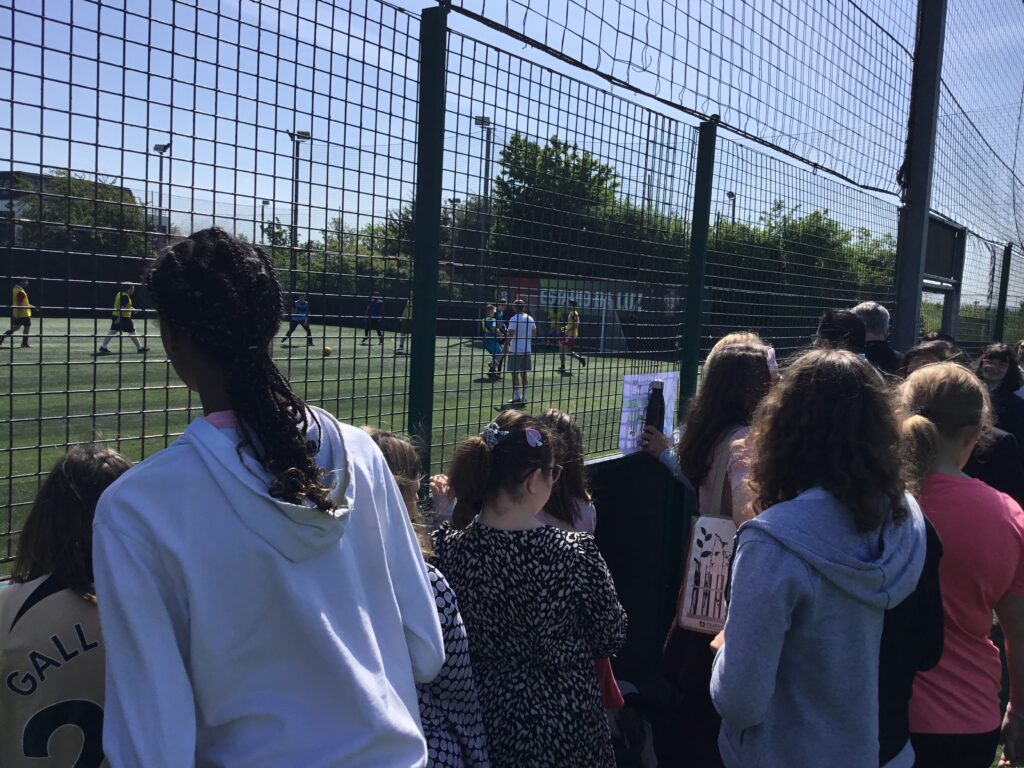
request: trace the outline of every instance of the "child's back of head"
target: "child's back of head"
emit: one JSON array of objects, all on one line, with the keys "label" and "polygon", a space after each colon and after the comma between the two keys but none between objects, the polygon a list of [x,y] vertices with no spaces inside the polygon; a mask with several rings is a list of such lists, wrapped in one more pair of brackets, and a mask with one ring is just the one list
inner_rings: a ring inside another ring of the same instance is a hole
[{"label": "child's back of head", "polygon": [[585,450],[581,429],[569,413],[552,408],[544,412],[538,419],[557,437],[556,460],[562,467],[562,472],[552,491],[551,497],[545,507],[545,512],[552,517],[565,523],[570,527],[576,527],[580,514],[579,502],[589,503],[591,499],[585,469]]},{"label": "child's back of head", "polygon": [[15,565],[11,578],[15,582],[27,582],[46,574],[54,575],[64,587],[84,595],[93,591],[92,526],[97,504],[102,493],[122,474],[132,466],[130,461],[114,450],[94,445],[79,445],[71,448],[57,462],[41,485],[20,537]]},{"label": "child's back of head", "polygon": [[430,541],[426,533],[426,526],[417,504],[421,473],[421,462],[419,453],[412,439],[374,427],[365,425],[360,428],[369,434],[380,449],[389,468],[396,481],[411,520],[416,530],[418,540],[424,555],[429,555],[431,550]]}]

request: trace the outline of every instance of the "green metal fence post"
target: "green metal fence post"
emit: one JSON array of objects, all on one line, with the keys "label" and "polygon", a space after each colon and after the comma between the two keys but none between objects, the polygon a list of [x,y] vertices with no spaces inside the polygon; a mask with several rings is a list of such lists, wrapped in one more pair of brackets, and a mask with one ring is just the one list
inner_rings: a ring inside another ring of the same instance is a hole
[{"label": "green metal fence post", "polygon": [[[704,305],[704,287],[714,174],[718,118],[716,114],[699,125],[690,245],[689,265],[681,358],[679,410],[680,415],[696,392]],[[687,493],[681,510],[669,509],[664,517],[662,562],[661,609],[666,627],[674,614],[676,599],[683,572],[683,559],[690,522],[697,510],[694,495]]]},{"label": "green metal fence post", "polygon": [[445,80],[447,52],[447,6],[426,8],[421,14],[419,54],[419,79],[416,196],[414,216],[413,279],[414,312],[412,320],[409,371],[408,417],[407,432],[421,441],[423,465],[426,473],[430,472],[434,381],[435,345],[437,326],[438,273],[441,238],[443,143],[445,112]]},{"label": "green metal fence post", "polygon": [[993,336],[996,341],[1004,341],[1004,336],[1007,296],[1011,262],[1013,250],[1013,243],[1011,242],[1006,244],[1003,252],[997,310],[996,314],[994,332]]},{"label": "green metal fence post", "polygon": [[713,186],[717,128],[720,118],[716,115],[701,123],[699,129],[692,223],[690,235],[690,250],[685,319],[681,361],[680,407],[688,402],[696,393],[703,311],[704,285],[708,238],[711,214],[711,201]]},{"label": "green metal fence post", "polygon": [[930,214],[930,203],[945,29],[947,0],[918,0],[918,27],[911,90],[910,113],[904,164],[897,179],[903,188],[903,207],[898,235],[896,281],[896,313],[892,334],[893,345],[900,349],[907,349],[916,343],[920,318],[921,298]]}]

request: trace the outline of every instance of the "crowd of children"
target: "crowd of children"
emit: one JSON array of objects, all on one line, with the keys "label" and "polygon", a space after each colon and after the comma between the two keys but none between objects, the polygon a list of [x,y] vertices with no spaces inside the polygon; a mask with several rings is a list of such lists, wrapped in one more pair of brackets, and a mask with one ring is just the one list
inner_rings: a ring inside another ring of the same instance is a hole
[{"label": "crowd of children", "polygon": [[[270,356],[286,303],[266,252],[214,228],[195,233],[160,255],[145,277],[170,363],[204,409],[175,443],[134,467],[112,450],[85,446],[69,450],[42,484],[21,536],[11,586],[0,591],[0,765],[230,766],[616,766],[608,709],[622,703],[611,665],[627,634],[627,617],[593,534],[599,518],[585,478],[583,432],[566,412],[507,410],[457,447],[447,475],[432,478],[444,522],[420,515],[421,460],[413,441],[372,427],[354,428],[299,399]],[[1024,515],[1016,500],[964,471],[987,447],[993,419],[1012,430],[1020,376],[1015,349],[990,346],[971,371],[951,340],[898,357],[875,343],[871,363],[862,313],[878,318],[878,305],[823,316],[814,345],[779,369],[773,349],[753,333],[731,334],[713,348],[676,446],[650,428],[646,448],[697,494],[699,512],[736,525],[724,631],[711,635],[684,628],[682,601],[665,649],[681,693],[671,729],[658,737],[660,766],[989,766],[1001,741],[1008,766],[1024,758]],[[501,355],[525,406],[534,324],[518,302]],[[1005,637],[1011,703],[999,710],[999,652],[989,638],[994,611]],[[488,307],[482,330],[497,337],[496,308]]]}]

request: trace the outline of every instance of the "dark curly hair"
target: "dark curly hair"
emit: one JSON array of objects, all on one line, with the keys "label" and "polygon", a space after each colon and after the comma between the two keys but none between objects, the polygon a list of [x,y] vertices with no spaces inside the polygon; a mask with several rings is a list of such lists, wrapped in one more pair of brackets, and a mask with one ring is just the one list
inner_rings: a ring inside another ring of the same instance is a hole
[{"label": "dark curly hair", "polygon": [[314,462],[320,443],[305,437],[315,417],[271,359],[270,345],[280,325],[284,307],[282,292],[271,258],[261,247],[242,242],[216,227],[199,231],[161,254],[145,276],[146,284],[160,321],[202,347],[210,357],[226,369],[230,401],[238,419],[241,441],[237,451],[244,464],[243,449],[248,449],[272,478],[269,495],[296,504],[309,500],[321,511],[330,511],[334,506],[322,481],[324,471]]},{"label": "dark curly hair", "polygon": [[748,443],[753,447],[750,480],[757,513],[815,487],[824,488],[849,509],[860,531],[876,530],[891,512],[893,520],[900,523],[908,514],[905,506],[900,431],[891,392],[871,365],[847,350],[820,348],[804,352],[786,370],[783,379],[762,401],[755,414]]}]

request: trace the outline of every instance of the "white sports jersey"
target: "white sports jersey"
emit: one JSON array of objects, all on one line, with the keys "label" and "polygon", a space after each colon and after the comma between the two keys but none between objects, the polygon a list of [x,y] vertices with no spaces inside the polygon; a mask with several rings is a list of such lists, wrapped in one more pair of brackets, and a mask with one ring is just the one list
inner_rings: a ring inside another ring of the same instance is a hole
[{"label": "white sports jersey", "polygon": [[6,768],[64,768],[68,767],[97,768],[109,766],[102,749],[105,653],[100,636],[98,606],[62,586],[54,577],[44,576],[30,582],[14,584],[0,590],[0,735],[0,764]]},{"label": "white sports jersey", "polygon": [[508,322],[509,338],[508,354],[527,354],[532,352],[532,338],[536,331],[536,321],[524,311],[513,316]]}]

